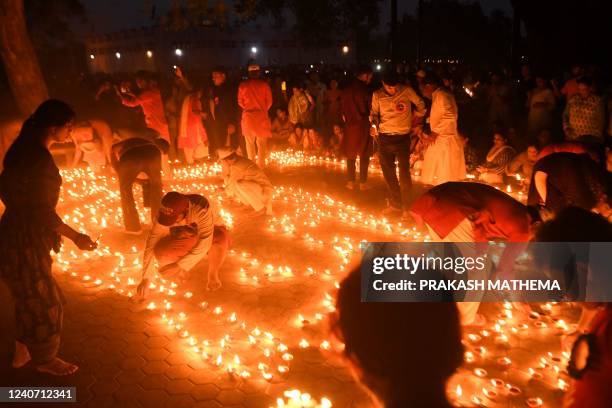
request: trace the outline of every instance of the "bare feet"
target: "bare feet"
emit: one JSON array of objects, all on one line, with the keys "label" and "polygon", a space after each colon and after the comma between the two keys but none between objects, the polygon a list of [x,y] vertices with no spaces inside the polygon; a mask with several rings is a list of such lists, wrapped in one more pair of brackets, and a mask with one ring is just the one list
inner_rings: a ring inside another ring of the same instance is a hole
[{"label": "bare feet", "polygon": [[13,368],[20,368],[27,364],[31,360],[31,356],[28,350],[26,345],[16,340],[15,345],[15,352],[12,364]]},{"label": "bare feet", "polygon": [[209,279],[206,288],[206,290],[210,291],[214,291],[219,290],[222,286],[222,285],[221,281],[217,278],[215,279]]},{"label": "bare feet", "polygon": [[42,365],[38,365],[37,368],[38,371],[46,373],[57,376],[62,376],[74,374],[78,370],[78,366],[67,362],[57,357],[47,363]]}]

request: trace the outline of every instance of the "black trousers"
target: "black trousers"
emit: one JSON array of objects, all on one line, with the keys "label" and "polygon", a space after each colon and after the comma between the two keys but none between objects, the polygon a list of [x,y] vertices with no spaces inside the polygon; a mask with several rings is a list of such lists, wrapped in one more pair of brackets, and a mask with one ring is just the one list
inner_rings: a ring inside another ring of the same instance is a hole
[{"label": "black trousers", "polygon": [[[370,157],[368,154],[360,155],[359,176],[359,182],[364,184],[367,180]],[[347,168],[348,180],[354,182],[356,179],[356,159],[347,159]]]},{"label": "black trousers", "polygon": [[[378,148],[381,167],[390,195],[390,204],[399,209],[407,209],[409,195],[412,185],[410,170],[410,141],[411,139],[409,134],[399,135],[394,135],[380,134],[378,140]],[[396,173],[399,167],[399,181]]]},{"label": "black trousers", "polygon": [[143,187],[145,206],[150,206],[152,220],[156,217],[161,204],[162,192],[161,169],[161,153],[157,147],[153,146],[142,146],[128,151],[121,157],[116,169],[119,177],[122,210],[125,228],[129,231],[139,231],[141,227],[139,216],[135,204],[133,192],[133,185],[136,180],[139,173],[143,172],[148,176],[148,180],[144,183]]}]

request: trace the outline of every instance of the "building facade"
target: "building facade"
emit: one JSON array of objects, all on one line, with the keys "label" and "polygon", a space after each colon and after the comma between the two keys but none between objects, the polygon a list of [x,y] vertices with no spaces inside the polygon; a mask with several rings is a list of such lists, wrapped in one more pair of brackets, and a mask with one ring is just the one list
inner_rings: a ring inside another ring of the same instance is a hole
[{"label": "building facade", "polygon": [[223,31],[213,27],[201,27],[178,32],[168,32],[159,27],[145,27],[115,33],[96,35],[85,39],[90,72],[99,73],[133,72],[137,70],[159,71],[168,69],[175,65],[188,69],[209,69],[216,65],[231,67],[244,66],[251,58],[265,66],[297,64],[320,64],[351,65],[355,59],[352,44],[343,41],[326,47],[304,47],[291,33],[271,30],[259,30],[243,28]]}]

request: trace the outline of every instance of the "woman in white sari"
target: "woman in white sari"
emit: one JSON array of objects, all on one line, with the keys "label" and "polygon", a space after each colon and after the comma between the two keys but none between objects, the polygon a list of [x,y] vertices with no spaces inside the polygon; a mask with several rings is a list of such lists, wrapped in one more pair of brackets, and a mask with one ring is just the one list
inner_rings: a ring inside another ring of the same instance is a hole
[{"label": "woman in white sari", "polygon": [[423,141],[428,145],[424,154],[421,179],[424,184],[436,185],[451,181],[458,181],[466,178],[466,170],[463,146],[459,138],[457,127],[458,111],[454,96],[447,90],[439,86],[436,78],[427,76],[424,80],[423,94],[432,100],[432,104],[429,119],[431,134],[423,137]]}]

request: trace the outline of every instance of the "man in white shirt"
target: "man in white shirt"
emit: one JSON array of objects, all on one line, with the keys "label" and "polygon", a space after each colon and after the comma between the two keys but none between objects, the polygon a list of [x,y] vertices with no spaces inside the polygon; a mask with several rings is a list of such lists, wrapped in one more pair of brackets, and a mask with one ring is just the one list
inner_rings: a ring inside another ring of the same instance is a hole
[{"label": "man in white shirt", "polygon": [[432,100],[429,120],[431,132],[429,136],[421,135],[422,142],[427,145],[422,168],[422,182],[431,185],[436,185],[451,181],[459,181],[465,179],[466,170],[463,146],[459,138],[457,130],[458,111],[454,96],[446,89],[440,86],[438,78],[432,74],[428,74],[423,80],[422,89],[424,97]]},{"label": "man in white shirt", "polygon": [[272,202],[273,187],[270,181],[263,171],[252,161],[244,157],[237,155],[235,151],[225,148],[218,149],[219,158],[222,164],[226,196],[236,198],[241,202],[253,208],[255,215],[272,214],[271,202]]},{"label": "man in white shirt", "polygon": [[220,217],[207,199],[203,196],[195,194],[186,195],[176,192],[169,192],[163,197],[159,214],[147,239],[144,254],[142,280],[137,289],[137,294],[144,298],[148,289],[151,270],[154,269],[153,256],[157,259],[159,266],[158,272],[164,277],[169,278],[177,277],[185,278],[188,272],[193,268],[208,254],[208,275],[207,290],[216,290],[220,288],[219,270],[225,258],[229,244],[229,234]]},{"label": "man in white shirt", "polygon": [[[383,87],[373,93],[370,115],[371,128],[369,133],[377,141],[381,166],[390,194],[390,199],[385,213],[390,214],[402,212],[402,218],[409,219],[408,202],[408,195],[412,187],[410,172],[410,133],[413,128],[413,121],[412,104],[417,109],[413,116],[417,121],[425,115],[426,109],[424,101],[420,98],[412,88],[401,83],[394,72],[388,72],[383,78]],[[399,167],[399,182],[397,176],[397,167]],[[421,125],[417,125],[415,131],[419,129]],[[394,164],[397,159],[398,165]]]}]

